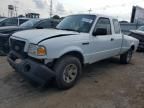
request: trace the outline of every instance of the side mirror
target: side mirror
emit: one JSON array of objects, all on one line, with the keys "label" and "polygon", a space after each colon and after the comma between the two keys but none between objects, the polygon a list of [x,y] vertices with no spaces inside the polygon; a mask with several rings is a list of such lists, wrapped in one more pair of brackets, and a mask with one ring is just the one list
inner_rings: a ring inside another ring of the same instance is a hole
[{"label": "side mirror", "polygon": [[103,28],[97,28],[95,32],[93,32],[94,37],[95,36],[100,35],[107,35],[107,29]]}]

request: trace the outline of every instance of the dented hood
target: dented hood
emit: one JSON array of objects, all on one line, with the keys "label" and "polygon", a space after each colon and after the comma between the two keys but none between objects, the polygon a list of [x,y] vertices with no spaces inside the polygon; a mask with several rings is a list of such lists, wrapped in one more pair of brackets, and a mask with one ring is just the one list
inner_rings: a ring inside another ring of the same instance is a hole
[{"label": "dented hood", "polygon": [[53,37],[57,38],[55,37],[60,37],[64,35],[64,36],[68,35],[66,36],[71,35],[75,35],[79,33],[77,32],[63,30],[51,29],[41,29],[37,30],[39,29],[35,29],[33,30],[27,30],[18,32],[13,34],[14,37],[23,39],[27,40],[32,43],[36,43],[36,44],[43,40],[48,39]]}]

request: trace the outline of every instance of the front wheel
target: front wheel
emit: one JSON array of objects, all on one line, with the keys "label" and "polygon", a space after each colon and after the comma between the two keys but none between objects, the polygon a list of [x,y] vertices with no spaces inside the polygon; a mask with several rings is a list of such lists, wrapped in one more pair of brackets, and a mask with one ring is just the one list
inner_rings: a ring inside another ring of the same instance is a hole
[{"label": "front wheel", "polygon": [[63,89],[68,89],[75,85],[75,84],[79,78],[79,77],[81,73],[81,64],[79,59],[75,57],[71,56],[67,56],[63,57],[57,61],[54,67],[54,69],[56,73],[56,82],[58,86],[58,88]]},{"label": "front wheel", "polygon": [[132,58],[133,52],[133,51],[134,50],[130,49],[125,53],[120,55],[120,61],[122,64],[126,64],[130,63]]}]

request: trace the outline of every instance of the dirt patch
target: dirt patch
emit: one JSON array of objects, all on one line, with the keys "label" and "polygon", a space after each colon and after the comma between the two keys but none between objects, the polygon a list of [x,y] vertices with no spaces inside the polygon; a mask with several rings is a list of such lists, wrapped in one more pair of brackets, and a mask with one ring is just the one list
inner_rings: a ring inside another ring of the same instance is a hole
[{"label": "dirt patch", "polygon": [[12,69],[8,64],[5,57],[0,57],[0,87],[1,85],[0,92],[0,108],[144,108],[144,53],[135,53],[132,63],[127,65],[123,65],[119,64],[119,58],[114,58],[107,60],[102,61],[85,67],[81,78],[76,86],[66,91],[60,91],[52,84],[46,89],[36,88],[30,85],[27,81],[23,81],[21,76]]}]

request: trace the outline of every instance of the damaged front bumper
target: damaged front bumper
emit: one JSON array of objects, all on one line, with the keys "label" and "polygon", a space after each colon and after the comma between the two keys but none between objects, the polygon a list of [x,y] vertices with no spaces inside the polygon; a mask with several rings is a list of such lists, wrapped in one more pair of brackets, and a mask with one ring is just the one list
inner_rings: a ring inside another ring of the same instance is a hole
[{"label": "damaged front bumper", "polygon": [[11,66],[16,70],[16,72],[20,73],[24,78],[28,80],[36,83],[41,85],[45,85],[47,82],[49,80],[55,76],[55,72],[53,71],[49,68],[43,64],[41,63],[39,63],[31,59],[23,59],[17,54],[13,52],[10,52],[8,56],[8,61]]}]

